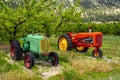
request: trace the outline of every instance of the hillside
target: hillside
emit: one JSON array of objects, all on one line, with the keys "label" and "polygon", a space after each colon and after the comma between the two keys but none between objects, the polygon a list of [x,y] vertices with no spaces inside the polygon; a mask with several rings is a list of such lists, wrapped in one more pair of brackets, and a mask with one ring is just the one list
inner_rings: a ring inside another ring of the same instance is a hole
[{"label": "hillside", "polygon": [[[94,22],[105,22],[116,21],[120,21],[120,0],[81,0],[80,5],[81,8],[82,6],[83,14],[82,16],[84,21],[87,22],[91,21]],[[71,4],[72,6],[79,0],[58,0],[58,2],[63,2],[66,6],[70,6]]]},{"label": "hillside", "polygon": [[116,21],[120,21],[120,0],[81,0],[80,6],[83,8],[83,17],[84,21],[88,21],[99,22],[103,22]]},{"label": "hillside", "polygon": [[84,8],[86,9],[87,7],[87,9],[94,8],[98,8],[102,6],[103,8],[105,6],[109,8],[112,7],[120,8],[120,0],[81,0],[81,1],[80,5]]}]

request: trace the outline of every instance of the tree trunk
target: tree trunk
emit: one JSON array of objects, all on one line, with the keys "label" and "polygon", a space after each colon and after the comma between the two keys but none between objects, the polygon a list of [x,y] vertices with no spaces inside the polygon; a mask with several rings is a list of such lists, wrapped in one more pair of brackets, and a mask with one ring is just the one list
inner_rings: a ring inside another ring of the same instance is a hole
[{"label": "tree trunk", "polygon": [[17,27],[19,26],[14,26],[13,38],[16,39]]},{"label": "tree trunk", "polygon": [[0,45],[2,45],[3,44],[1,39],[0,41]]},{"label": "tree trunk", "polygon": [[47,37],[50,37],[50,35],[51,34],[47,33]]}]

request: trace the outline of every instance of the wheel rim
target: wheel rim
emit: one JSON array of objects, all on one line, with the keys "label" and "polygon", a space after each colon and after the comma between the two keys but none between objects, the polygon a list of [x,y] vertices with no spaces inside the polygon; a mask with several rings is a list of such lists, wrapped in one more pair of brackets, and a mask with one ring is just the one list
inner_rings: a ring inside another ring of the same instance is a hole
[{"label": "wheel rim", "polygon": [[11,48],[11,55],[13,59],[15,56],[15,50],[13,46]]},{"label": "wheel rim", "polygon": [[78,51],[82,51],[84,48],[85,47],[76,47]]},{"label": "wheel rim", "polygon": [[94,56],[97,57],[99,57],[99,53],[98,52],[94,52]]},{"label": "wheel rim", "polygon": [[60,50],[65,51],[66,51],[68,46],[67,39],[63,37],[61,38],[60,38],[59,42],[59,46]]},{"label": "wheel rim", "polygon": [[25,65],[27,68],[30,67],[30,57],[29,56],[25,56]]}]

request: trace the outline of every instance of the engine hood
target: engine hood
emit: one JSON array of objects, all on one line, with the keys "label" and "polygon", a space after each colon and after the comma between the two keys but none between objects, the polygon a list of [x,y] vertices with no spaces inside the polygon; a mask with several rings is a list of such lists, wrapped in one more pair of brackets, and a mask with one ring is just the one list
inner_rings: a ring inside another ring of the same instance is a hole
[{"label": "engine hood", "polygon": [[38,40],[43,39],[47,37],[37,34],[29,34],[28,33],[27,38],[29,38],[40,39]]}]

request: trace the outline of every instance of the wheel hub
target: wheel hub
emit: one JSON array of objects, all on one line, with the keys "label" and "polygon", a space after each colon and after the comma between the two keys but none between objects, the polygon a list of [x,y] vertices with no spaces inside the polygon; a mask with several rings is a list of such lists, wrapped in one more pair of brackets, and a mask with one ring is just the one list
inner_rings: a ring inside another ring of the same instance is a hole
[{"label": "wheel hub", "polygon": [[11,56],[14,57],[15,57],[15,50],[13,46],[11,49]]},{"label": "wheel hub", "polygon": [[26,67],[29,67],[30,65],[30,60],[29,56],[26,56],[25,59],[25,63]]},{"label": "wheel hub", "polygon": [[95,57],[98,57],[100,55],[98,54],[100,53],[96,52],[94,53]]},{"label": "wheel hub", "polygon": [[66,38],[62,37],[59,42],[59,46],[60,50],[64,51],[68,50],[67,49],[68,44]]},{"label": "wheel hub", "polygon": [[85,48],[83,47],[77,47],[76,46],[77,50],[81,51]]}]

